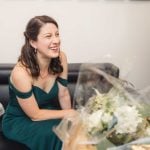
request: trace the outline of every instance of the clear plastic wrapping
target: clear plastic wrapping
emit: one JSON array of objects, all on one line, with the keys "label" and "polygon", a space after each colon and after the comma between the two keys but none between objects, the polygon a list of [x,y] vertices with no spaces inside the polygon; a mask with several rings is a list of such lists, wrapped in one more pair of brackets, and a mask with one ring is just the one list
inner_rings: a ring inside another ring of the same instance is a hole
[{"label": "clear plastic wrapping", "polygon": [[108,67],[102,65],[94,64],[83,64],[80,69],[80,73],[79,74],[75,92],[74,101],[75,101],[74,106],[78,113],[77,117],[72,117],[63,119],[59,125],[53,129],[54,131],[61,140],[63,141],[64,145],[63,149],[66,150],[117,150],[130,150],[134,146],[140,144],[150,144],[150,122],[149,118],[150,114],[150,88],[148,87],[142,90],[138,90],[130,83],[122,79],[118,78],[117,69],[113,65],[107,69]]}]

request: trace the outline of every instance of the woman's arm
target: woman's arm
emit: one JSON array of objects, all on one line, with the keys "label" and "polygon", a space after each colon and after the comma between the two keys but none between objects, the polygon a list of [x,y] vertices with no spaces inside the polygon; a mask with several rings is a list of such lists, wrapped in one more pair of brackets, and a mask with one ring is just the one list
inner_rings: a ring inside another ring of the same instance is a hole
[{"label": "woman's arm", "polygon": [[59,86],[59,101],[62,109],[71,109],[71,100],[69,92],[67,87],[65,87],[59,83],[58,82]]},{"label": "woman's arm", "polygon": [[[20,105],[22,109],[31,120],[36,121],[52,119],[63,118],[67,116],[69,114],[74,114],[75,112],[75,111],[71,109],[63,110],[53,110],[41,109],[39,108],[37,103],[33,94],[31,96],[27,98],[23,98],[17,97],[19,105]],[[16,89],[17,89],[23,93],[25,93],[31,90],[32,86],[32,80],[30,76],[25,69],[24,69],[20,67],[16,67],[12,72],[11,77],[11,81]]]},{"label": "woman's arm", "polygon": [[27,115],[28,116],[32,119],[30,120],[37,121],[52,119],[55,119],[67,117],[67,116],[69,113],[73,114],[74,112],[75,111],[71,109],[61,110],[53,110],[43,109],[39,109],[39,108],[36,102],[34,96],[33,98],[33,94],[30,98],[27,99],[29,100],[25,99],[18,99],[18,101],[20,105],[23,110]]},{"label": "woman's arm", "polygon": [[[58,82],[59,90],[59,101],[62,108],[63,109],[70,109],[71,107],[71,100],[68,88],[59,83]],[[61,63],[63,67],[63,72],[58,76],[60,77],[67,80],[68,74],[68,67],[67,58],[64,52],[61,51],[60,54]]]}]

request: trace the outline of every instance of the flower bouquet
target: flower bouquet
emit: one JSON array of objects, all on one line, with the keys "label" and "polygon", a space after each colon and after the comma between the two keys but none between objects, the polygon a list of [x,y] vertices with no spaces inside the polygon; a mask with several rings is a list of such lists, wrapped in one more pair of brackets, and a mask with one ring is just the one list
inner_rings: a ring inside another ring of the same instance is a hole
[{"label": "flower bouquet", "polygon": [[54,129],[55,132],[64,143],[64,150],[107,150],[130,150],[138,144],[150,144],[150,122],[149,118],[150,114],[149,107],[150,109],[150,89],[148,88],[144,90],[138,91],[129,83],[116,77],[112,76],[104,71],[95,64],[94,65],[88,64],[83,64],[81,67],[77,85],[74,98],[76,102],[75,107],[79,113],[76,117],[69,118],[63,119],[59,125]]}]

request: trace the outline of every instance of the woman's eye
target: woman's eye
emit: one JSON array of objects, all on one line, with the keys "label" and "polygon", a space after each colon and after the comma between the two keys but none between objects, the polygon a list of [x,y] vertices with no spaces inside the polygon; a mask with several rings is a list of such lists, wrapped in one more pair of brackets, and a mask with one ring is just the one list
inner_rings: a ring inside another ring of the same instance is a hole
[{"label": "woman's eye", "polygon": [[59,37],[59,33],[56,33],[56,37]]},{"label": "woman's eye", "polygon": [[50,38],[52,37],[49,35],[45,37]]}]

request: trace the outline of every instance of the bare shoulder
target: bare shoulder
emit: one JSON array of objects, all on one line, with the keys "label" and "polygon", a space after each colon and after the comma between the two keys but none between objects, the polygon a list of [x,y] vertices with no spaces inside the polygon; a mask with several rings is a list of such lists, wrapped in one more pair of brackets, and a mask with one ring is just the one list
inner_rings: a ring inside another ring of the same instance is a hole
[{"label": "bare shoulder", "polygon": [[32,78],[31,76],[25,67],[24,67],[18,63],[17,63],[13,69],[11,73],[10,79],[14,86],[18,89],[24,92],[29,91],[29,89],[31,89],[32,82]]}]

